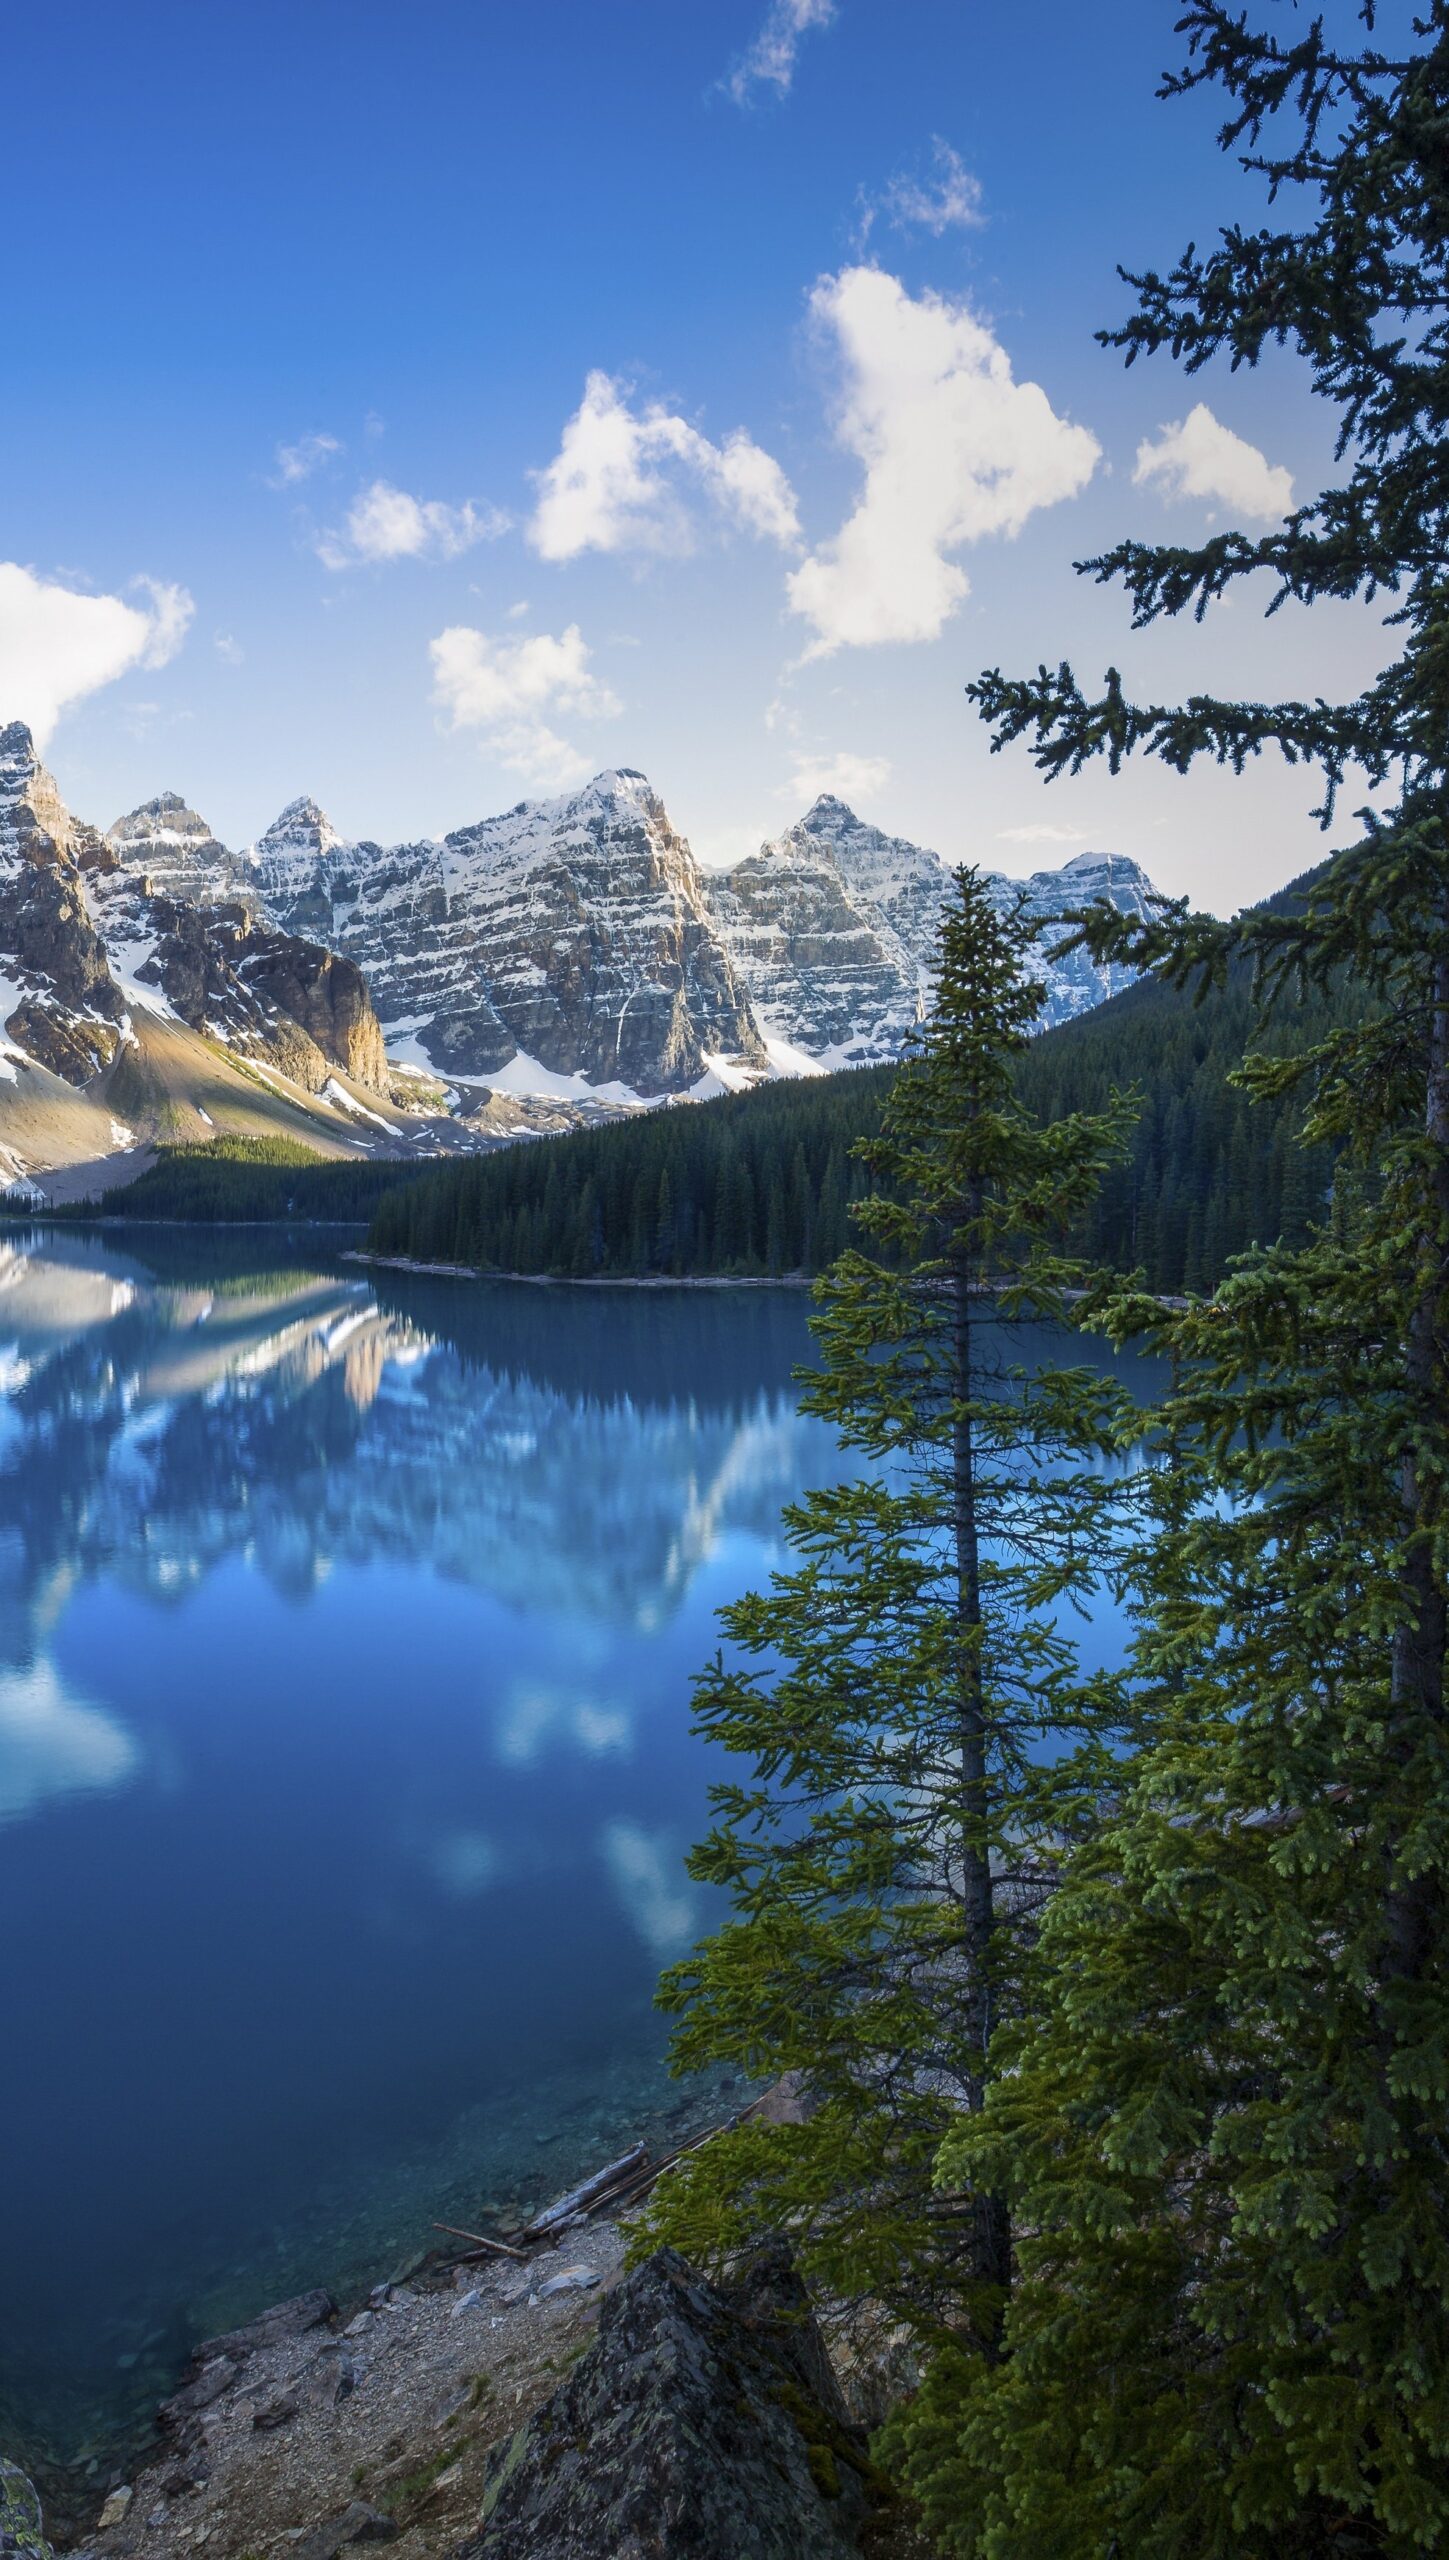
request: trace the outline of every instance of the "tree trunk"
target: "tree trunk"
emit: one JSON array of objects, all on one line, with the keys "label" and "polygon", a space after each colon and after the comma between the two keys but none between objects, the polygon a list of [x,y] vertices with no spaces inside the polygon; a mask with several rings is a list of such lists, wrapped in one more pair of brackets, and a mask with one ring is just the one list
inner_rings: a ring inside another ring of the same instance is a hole
[{"label": "tree trunk", "polygon": [[[1411,1420],[1430,1436],[1444,1428],[1446,1319],[1449,1315],[1449,895],[1440,909],[1438,946],[1432,961],[1425,1125],[1430,1157],[1422,1281],[1407,1331],[1405,1378]],[[1412,1448],[1401,1463],[1400,1500],[1408,1557],[1403,1579],[1404,1613],[1392,1645],[1392,1716],[1408,1755],[1425,1720],[1444,1722],[1446,1650],[1449,1626],[1445,1592],[1435,1559],[1432,1514],[1438,1495],[1424,1484]],[[1432,1873],[1390,1889],[1386,1913],[1386,1971],[1392,1978],[1417,1978],[1430,1954],[1440,1886]]]},{"label": "tree trunk", "polygon": [[[953,1517],[957,1595],[959,1737],[962,1801],[962,1896],[972,2040],[976,2063],[968,2096],[972,2110],[979,2108],[985,2094],[988,2050],[997,2015],[995,1915],[989,1841],[990,1805],[986,1721],[980,1641],[982,1622],[975,1452],[969,1406],[973,1390],[971,1272],[963,1255],[952,1262],[953,1384],[957,1410],[953,1431]],[[976,2201],[973,2255],[978,2278],[1006,2292],[1010,2281],[1010,2230],[1004,2199],[980,2196]],[[999,2318],[983,2346],[994,2356],[999,2342]]]}]

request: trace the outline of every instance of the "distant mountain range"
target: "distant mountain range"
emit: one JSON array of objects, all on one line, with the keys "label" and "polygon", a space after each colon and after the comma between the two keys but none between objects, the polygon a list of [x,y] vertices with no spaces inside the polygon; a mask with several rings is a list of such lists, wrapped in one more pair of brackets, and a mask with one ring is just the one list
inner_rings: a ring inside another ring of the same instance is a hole
[{"label": "distant mountain range", "polygon": [[[285,1131],[330,1151],[402,1152],[485,1144],[574,1117],[895,1056],[929,1004],[935,932],[951,875],[936,855],[864,823],[838,799],[823,796],[793,828],[723,874],[704,873],[644,775],[622,767],[557,800],[527,804],[444,837],[388,847],[343,839],[312,800],[294,801],[253,846],[232,852],[177,794],[163,793],[101,832],[72,818],[21,724],[0,730],[0,1177],[101,1156],[222,1129]],[[996,885],[1042,918],[1043,1027],[1089,1009],[1127,982],[1126,973],[1051,952],[1050,920],[1099,896],[1141,914],[1155,893],[1138,865],[1115,855],[1082,854],[1059,871]]]}]

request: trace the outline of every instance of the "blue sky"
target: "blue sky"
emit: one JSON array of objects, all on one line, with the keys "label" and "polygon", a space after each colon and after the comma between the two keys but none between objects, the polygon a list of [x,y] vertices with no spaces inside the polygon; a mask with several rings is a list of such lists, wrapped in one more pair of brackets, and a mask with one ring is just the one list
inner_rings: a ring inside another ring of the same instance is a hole
[{"label": "blue sky", "polygon": [[1021,873],[1091,845],[1136,854],[1164,887],[1223,910],[1272,888],[1322,851],[1303,778],[1266,761],[1244,782],[1143,771],[1043,788],[1023,753],[992,759],[961,691],[978,667],[1074,656],[1085,677],[1115,658],[1143,690],[1320,688],[1356,684],[1382,653],[1373,617],[1346,607],[1262,624],[1246,595],[1193,632],[1128,636],[1119,602],[1072,578],[1070,561],[1124,533],[1190,539],[1211,522],[1267,520],[1326,474],[1331,424],[1284,358],[1251,375],[1121,366],[1091,335],[1126,307],[1114,264],[1161,261],[1258,197],[1214,149],[1212,103],[1157,104],[1156,75],[1174,57],[1172,0],[1031,0],[379,0],[55,1],[10,13],[9,395],[0,406],[0,718],[29,717],[73,807],[103,824],[160,787],[181,789],[231,843],[250,841],[288,798],[312,791],[346,832],[388,839],[441,832],[615,762],[642,766],[706,861],[741,854],[834,786],[872,819],[957,857]]}]

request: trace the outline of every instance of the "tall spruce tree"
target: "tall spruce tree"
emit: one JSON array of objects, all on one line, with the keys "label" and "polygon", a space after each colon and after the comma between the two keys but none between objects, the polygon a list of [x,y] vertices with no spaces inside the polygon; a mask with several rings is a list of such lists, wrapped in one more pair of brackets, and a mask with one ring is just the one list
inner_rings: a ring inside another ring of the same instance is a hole
[{"label": "tall spruce tree", "polygon": [[1192,551],[1125,546],[1089,568],[1124,582],[1140,623],[1201,606],[1260,567],[1296,600],[1390,594],[1402,652],[1356,701],[1129,706],[1114,675],[1091,703],[1066,668],[1019,685],[992,674],[974,689],[1000,740],[1028,735],[1048,772],[1141,748],[1184,770],[1205,753],[1236,767],[1269,742],[1322,771],[1325,823],[1351,763],[1400,795],[1332,865],[1301,911],[1222,927],[1178,912],[1139,935],[1092,934],[1184,983],[1249,952],[1264,994],[1353,968],[1369,997],[1368,1017],[1295,1062],[1249,1060],[1250,1089],[1306,1096],[1306,1137],[1339,1154],[1333,1206],[1306,1244],[1250,1258],[1210,1302],[1175,1320],[1126,1298],[1117,1325],[1153,1327],[1180,1364],[1170,1418],[1182,1473],[1145,1570],[1144,1702],[1164,1723],[1119,1820],[1089,1845],[1039,1933],[1031,2031],[1005,2024],[985,2109],[943,2148],[942,2178],[983,2180],[1009,2197],[1018,2223],[1017,2281],[999,2365],[988,2375],[942,2357],[905,2432],[914,2477],[950,2547],[999,2560],[1420,2553],[1449,2543],[1449,1733],[1445,1719],[1449,1526],[1449,8],[1426,7],[1397,53],[1335,51],[1318,22],[1287,43],[1202,0],[1185,13],[1190,61],[1168,92],[1219,81],[1232,102],[1224,139],[1306,218],[1299,229],[1225,233],[1214,251],[1142,279],[1122,347],[1252,363],[1270,337],[1296,346],[1338,414],[1346,477],[1258,542],[1228,532]]},{"label": "tall spruce tree", "polygon": [[979,2185],[945,2198],[932,2187],[935,2153],[956,2111],[981,2107],[994,2028],[1014,2006],[1023,1947],[1106,1765],[1120,1702],[1114,1682],[1080,1677],[1070,1623],[1109,1568],[1122,1481],[1105,1462],[1121,1420],[1117,1390],[1084,1365],[1032,1367],[1012,1355],[1015,1322],[1060,1316],[1072,1272],[1056,1246],[1123,1145],[1129,1105],[1040,1127],[1013,1096],[1013,1069],[1043,995],[1024,970],[1034,931],[1020,913],[1002,915],[978,876],[962,871],[942,929],[936,1010],[891,1091],[881,1136],[860,1146],[878,1188],[857,1214],[880,1256],[848,1250],[818,1286],[821,1364],[803,1401],[867,1462],[860,1478],[809,1497],[785,1515],[794,1566],[724,1613],[732,1650],[699,1684],[699,1728],[754,1766],[754,1781],[715,1789],[716,1824],[691,1861],[692,1874],[731,1893],[736,1915],[664,1981],[680,2069],[730,2059],[755,2077],[801,2073],[811,2112],[797,2125],[742,2124],[682,2166],[658,2192],[651,2228],[711,2262],[767,2231],[790,2230],[806,2264],[832,2284],[994,2353],[1012,2264],[1002,2199]]}]

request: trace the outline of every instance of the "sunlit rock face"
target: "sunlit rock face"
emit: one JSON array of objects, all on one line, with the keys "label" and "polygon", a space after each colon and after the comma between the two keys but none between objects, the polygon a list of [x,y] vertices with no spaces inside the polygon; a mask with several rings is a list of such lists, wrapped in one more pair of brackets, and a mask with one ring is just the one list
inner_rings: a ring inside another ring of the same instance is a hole
[{"label": "sunlit rock face", "polygon": [[[795,826],[731,869],[712,889],[712,905],[736,969],[751,993],[766,1034],[829,1066],[894,1057],[930,1006],[936,941],[952,874],[936,854],[861,821],[840,799],[824,794]],[[1044,1029],[1074,1017],[1130,983],[1133,973],[1080,952],[1057,956],[1065,934],[1051,930],[1054,918],[1101,897],[1130,914],[1144,915],[1156,893],[1138,864],[1120,856],[1083,853],[1061,868],[1016,881],[991,873],[987,881],[1004,908],[1019,903],[1043,928],[1031,965],[1046,989],[1037,1027]]]},{"label": "sunlit rock face", "polygon": [[490,1081],[519,1060],[519,1074],[581,1079],[583,1087],[622,1087],[645,1098],[680,1092],[700,1080],[716,1053],[759,1068],[765,1063],[751,1007],[722,943],[695,858],[642,774],[620,769],[558,800],[526,804],[432,842],[388,848],[340,842],[313,803],[296,803],[253,849],[258,886],[280,923],[317,933],[364,968],[384,1020],[442,1073]]},{"label": "sunlit rock face", "polygon": [[174,792],[164,792],[117,820],[107,832],[106,840],[127,872],[148,878],[157,894],[202,905],[245,895],[251,883],[251,866],[217,839],[205,819]]},{"label": "sunlit rock face", "polygon": [[83,1085],[114,1056],[120,1041],[124,1004],[89,912],[83,867],[106,857],[101,838],[72,820],[23,723],[0,729],[0,1036],[0,1071],[9,1080],[31,1059],[73,1085]]},{"label": "sunlit rock face", "polygon": [[143,1005],[149,1000],[196,1030],[218,1038],[242,1055],[265,1059],[307,1090],[320,1093],[337,1066],[361,1085],[385,1092],[388,1073],[382,1034],[360,969],[301,935],[280,930],[265,912],[252,859],[230,852],[179,795],[167,792],[145,803],[110,827],[90,882],[90,904],[123,986]]}]

